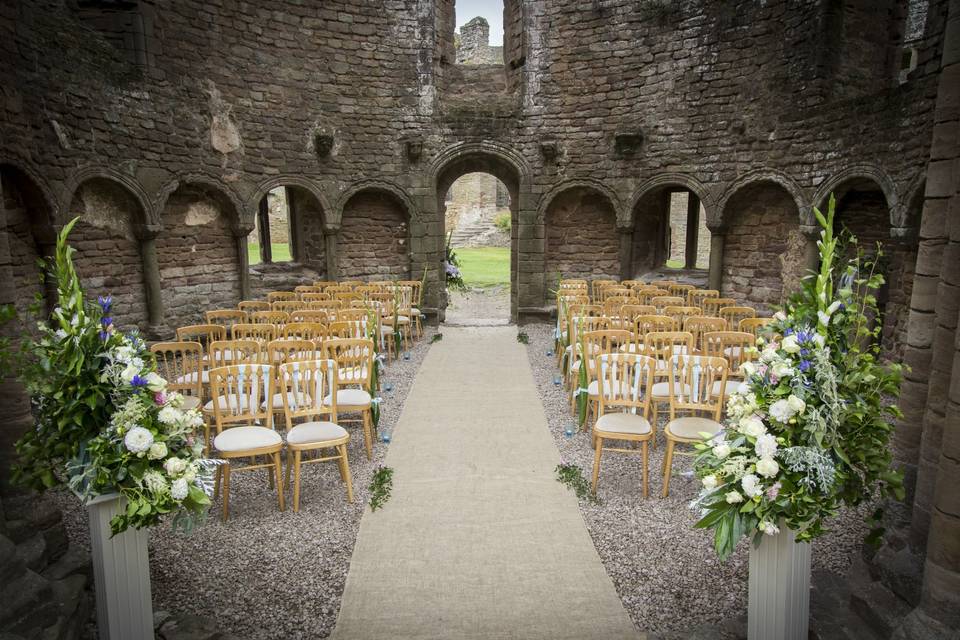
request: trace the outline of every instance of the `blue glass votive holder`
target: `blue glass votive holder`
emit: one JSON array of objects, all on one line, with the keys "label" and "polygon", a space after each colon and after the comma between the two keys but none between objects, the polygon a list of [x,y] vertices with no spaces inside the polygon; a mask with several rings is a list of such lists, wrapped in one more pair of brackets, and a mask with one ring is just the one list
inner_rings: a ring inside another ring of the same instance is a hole
[{"label": "blue glass votive holder", "polygon": [[569,439],[573,437],[575,431],[574,426],[571,422],[570,424],[569,424],[565,427],[564,436]]},{"label": "blue glass votive holder", "polygon": [[384,431],[381,436],[381,439],[383,443],[388,444],[391,442],[391,435],[389,431]]},{"label": "blue glass votive holder", "polygon": [[388,393],[392,391],[394,387],[393,383],[389,382],[385,382],[383,386],[384,390],[384,391]]},{"label": "blue glass votive holder", "polygon": [[559,375],[555,375],[553,379],[553,384],[557,386],[559,386],[562,382],[562,377]]},{"label": "blue glass votive holder", "polygon": [[405,361],[409,361],[411,357],[410,352],[404,352],[403,354],[403,358]]}]

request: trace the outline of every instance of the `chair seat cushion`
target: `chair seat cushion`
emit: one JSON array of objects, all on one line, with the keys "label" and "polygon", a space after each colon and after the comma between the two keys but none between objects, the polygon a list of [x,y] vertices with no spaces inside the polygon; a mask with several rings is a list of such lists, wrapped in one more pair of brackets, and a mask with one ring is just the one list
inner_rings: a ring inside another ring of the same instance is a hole
[{"label": "chair seat cushion", "polygon": [[276,431],[264,427],[254,426],[240,426],[226,429],[214,438],[214,447],[218,450],[224,452],[237,452],[273,446],[282,444],[282,438]]},{"label": "chair seat cushion", "polygon": [[[229,396],[219,396],[216,400],[220,409],[238,410],[238,396],[234,394]],[[243,395],[239,397],[239,410],[244,411],[248,409],[249,400],[247,395]],[[203,407],[203,411],[208,412],[213,412],[214,408],[214,400],[210,399]]]},{"label": "chair seat cushion", "polygon": [[637,414],[620,412],[618,413],[606,413],[597,420],[594,426],[594,431],[603,434],[620,434],[643,435],[652,433],[651,425],[647,419]]},{"label": "chair seat cushion", "polygon": [[[366,407],[371,405],[372,401],[370,394],[366,391],[361,389],[337,389],[337,405],[340,407]],[[325,404],[331,403],[331,396],[327,395],[324,399]]]},{"label": "chair seat cushion", "polygon": [[[312,404],[312,400],[308,394],[301,392],[296,394],[290,391],[286,392],[287,398],[293,408],[304,408]],[[283,393],[275,393],[272,398],[272,402],[271,406],[274,411],[282,411],[284,407]],[[267,406],[267,402],[265,399],[261,406],[264,410]]]},{"label": "chair seat cushion", "polygon": [[181,411],[188,411],[192,410],[199,409],[201,405],[201,400],[199,396],[182,395],[182,403],[180,407]]},{"label": "chair seat cushion", "polygon": [[[669,381],[656,382],[652,387],[651,393],[652,397],[661,398],[669,398]],[[684,384],[682,392],[685,395],[689,395],[690,387],[688,384]],[[680,386],[678,383],[676,387]]]},{"label": "chair seat cushion", "polygon": [[[598,398],[599,380],[592,380],[588,386],[588,395],[594,398]],[[630,387],[627,383],[623,383],[620,393],[621,398],[632,394]],[[605,391],[605,395],[610,396],[610,384],[606,381],[604,387]],[[641,387],[638,397],[642,397],[643,391]]]},{"label": "chair seat cushion", "polygon": [[[195,384],[197,380],[197,372],[190,372],[192,373],[181,375],[174,380],[174,384]],[[209,384],[209,373],[206,369],[200,372],[200,379],[202,384]]]},{"label": "chair seat cushion", "polygon": [[692,417],[683,417],[672,420],[666,425],[665,432],[682,439],[697,440],[701,438],[700,434],[705,432],[713,436],[722,429],[722,425],[710,418]]},{"label": "chair seat cushion", "polygon": [[314,421],[296,425],[287,432],[287,442],[292,445],[324,442],[337,440],[349,435],[347,431],[335,423],[323,421]]}]

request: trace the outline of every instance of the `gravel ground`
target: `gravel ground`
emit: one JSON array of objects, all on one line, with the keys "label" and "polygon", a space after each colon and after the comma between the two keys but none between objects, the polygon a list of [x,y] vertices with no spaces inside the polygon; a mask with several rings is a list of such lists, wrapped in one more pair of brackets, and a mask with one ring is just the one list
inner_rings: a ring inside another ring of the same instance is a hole
[{"label": "gravel ground", "polygon": [[[376,468],[383,462],[388,445],[377,442],[372,462],[366,459],[361,428],[348,426],[352,436],[348,451],[356,502],[347,504],[344,489],[334,462],[308,465],[302,470],[301,512],[291,512],[292,490],[287,490],[287,511],[278,512],[275,493],[270,491],[263,471],[238,473],[231,478],[231,519],[225,524],[219,520],[220,502],[215,500],[209,521],[187,536],[164,525],[155,528],[150,534],[150,558],[154,611],[169,611],[178,615],[193,614],[214,619],[222,631],[253,640],[327,637],[334,628],[360,521],[369,499],[368,485]],[[408,392],[429,347],[434,328],[424,326],[425,336],[411,350],[410,361],[399,359],[388,363],[381,381],[394,383],[394,391],[382,393],[380,435],[393,432]],[[71,494],[56,493],[55,498],[61,507],[71,542],[89,550],[86,514]]]},{"label": "gravel ground", "polygon": [[471,288],[463,292],[452,290],[448,292],[449,298],[445,321],[449,324],[508,324],[510,317],[510,294],[509,285]]},{"label": "gravel ground", "polygon": [[[692,630],[704,624],[715,624],[744,614],[747,606],[748,543],[744,540],[726,563],[719,560],[712,549],[712,534],[692,528],[698,517],[688,506],[698,493],[696,480],[679,475],[692,470],[692,457],[675,455],[669,498],[661,498],[662,482],[660,474],[665,446],[661,430],[667,419],[661,418],[657,448],[649,450],[649,498],[642,499],[640,456],[609,452],[603,456],[598,491],[601,504],[580,501],[581,511],[595,545],[627,611],[641,631],[658,634]],[[553,349],[553,325],[539,324],[522,327],[529,337],[528,355],[550,428],[563,460],[580,466],[585,478],[591,478],[594,451],[585,432],[568,439],[564,435],[565,426],[574,423],[565,389],[552,383],[557,372],[555,356],[545,354]],[[842,513],[832,522],[831,532],[814,543],[813,568],[844,574],[868,529],[863,517],[872,510],[869,504]]]}]

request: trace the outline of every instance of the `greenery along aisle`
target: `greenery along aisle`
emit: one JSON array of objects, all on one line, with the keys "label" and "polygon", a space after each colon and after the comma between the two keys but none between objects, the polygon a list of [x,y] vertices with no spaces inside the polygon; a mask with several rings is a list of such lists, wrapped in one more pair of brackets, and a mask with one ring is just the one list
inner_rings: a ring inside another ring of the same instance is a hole
[{"label": "greenery along aisle", "polygon": [[884,281],[873,269],[877,258],[866,260],[859,251],[844,265],[836,265],[842,242],[855,248],[856,238],[837,239],[833,234],[835,202],[831,196],[827,216],[814,209],[821,231],[819,273],[806,279],[802,291],[791,298],[757,344],[762,348],[757,361],[743,364],[745,383],[729,399],[724,431],[700,445],[695,468],[704,488],[695,504],[704,514],[696,526],[713,529],[716,552],[725,559],[742,536],[775,535],[782,524],[795,531],[798,542],[823,535],[825,520],[836,513],[841,505],[857,505],[879,493],[902,500],[902,478],[892,469],[889,439],[900,410],[884,401],[899,392],[901,365],[880,363],[879,333],[882,325],[869,320],[878,317],[874,293]]},{"label": "greenery along aisle", "polygon": [[48,321],[38,323],[38,337],[25,340],[20,360],[21,377],[31,396],[36,425],[16,444],[21,463],[14,470],[14,481],[41,491],[65,484],[84,501],[102,494],[118,493],[126,499],[126,510],[110,522],[114,535],[130,527],[141,528],[154,525],[167,515],[175,515],[174,523],[189,527],[208,510],[215,461],[202,459],[203,441],[193,434],[203,423],[198,410],[183,410],[183,396],[166,392],[166,381],[156,373],[154,358],[136,333],[123,334],[115,329],[110,315],[113,303],[110,297],[100,297],[96,304],[85,300],[72,260],[73,249],[67,245],[67,237],[77,219],[72,220],[59,235],[51,273],[58,285],[58,305]]}]

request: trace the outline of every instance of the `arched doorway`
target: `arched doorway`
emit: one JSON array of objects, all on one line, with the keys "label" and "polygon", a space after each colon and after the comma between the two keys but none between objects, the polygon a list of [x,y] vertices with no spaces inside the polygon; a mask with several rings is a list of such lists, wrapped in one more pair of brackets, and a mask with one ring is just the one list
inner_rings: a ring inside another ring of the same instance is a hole
[{"label": "arched doorway", "polygon": [[709,265],[711,235],[706,225],[708,214],[704,201],[703,189],[693,179],[672,175],[653,179],[635,196],[632,210],[633,228],[631,259],[628,275],[633,278],[658,276],[667,273],[670,279],[682,277],[698,284],[706,284],[706,269]]}]

